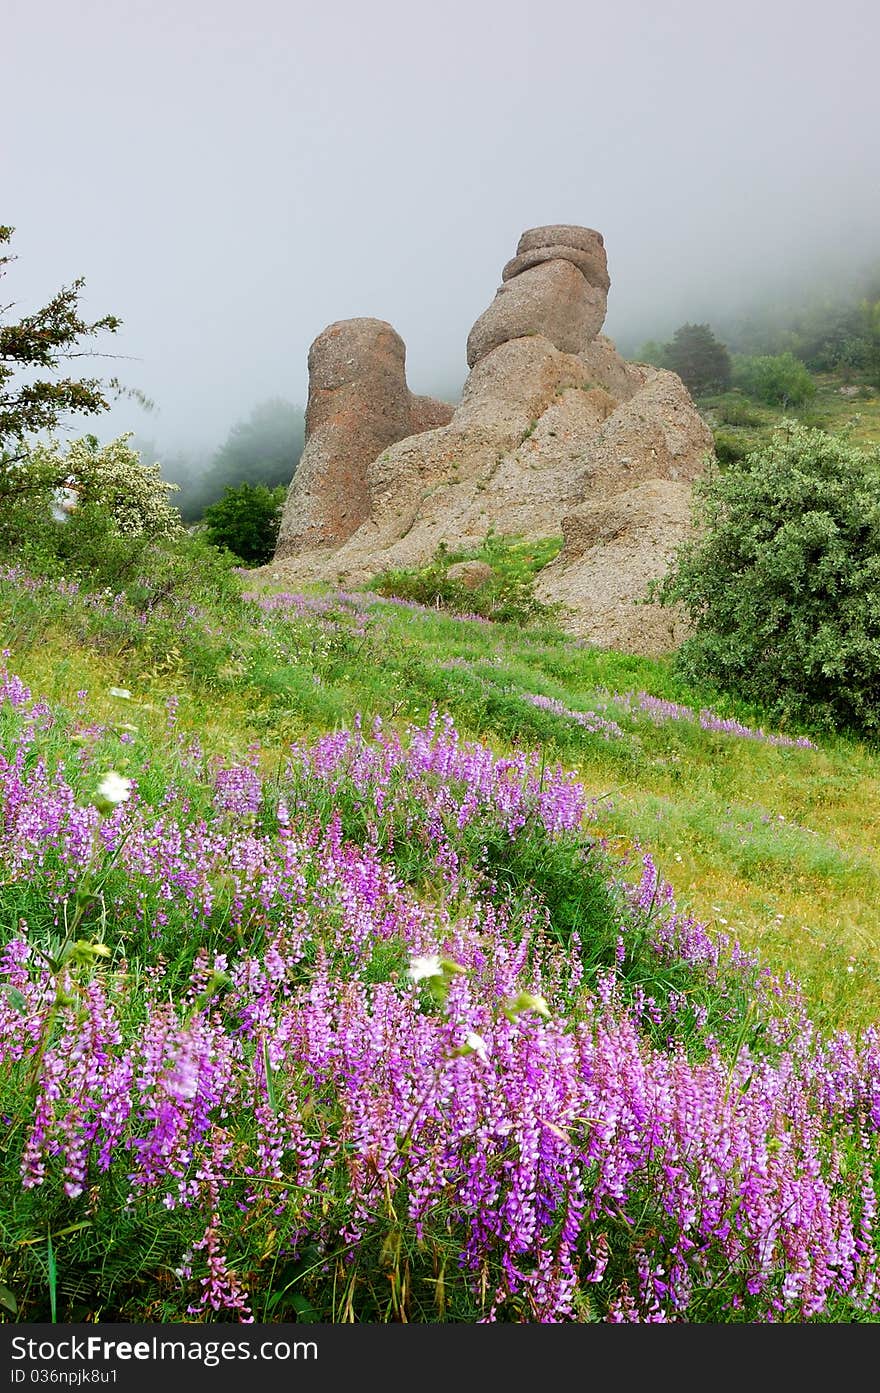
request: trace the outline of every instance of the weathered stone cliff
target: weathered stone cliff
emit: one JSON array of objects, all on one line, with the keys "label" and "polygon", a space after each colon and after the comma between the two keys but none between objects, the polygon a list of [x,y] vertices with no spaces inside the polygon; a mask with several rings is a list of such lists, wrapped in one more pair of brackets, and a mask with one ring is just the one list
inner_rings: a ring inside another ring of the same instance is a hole
[{"label": "weathered stone cliff", "polygon": [[503,271],[500,290],[467,336],[468,377],[458,407],[411,395],[406,384],[404,343],[388,323],[367,319],[334,323],[316,339],[310,350],[306,448],[287,497],[275,560],[269,569],[289,582],[323,579],[353,587],[387,567],[425,564],[442,541],[454,546],[477,545],[489,531],[532,538],[564,533],[563,551],[538,577],[541,598],[565,602],[567,628],[599,643],[642,652],[664,651],[677,644],[681,622],[659,607],[640,605],[647,581],[662,574],[675,547],[690,529],[690,486],[712,449],[712,438],[678,376],[641,364],[626,363],[602,334],[609,283],[603,238],[591,229],[559,225],[527,231]]}]

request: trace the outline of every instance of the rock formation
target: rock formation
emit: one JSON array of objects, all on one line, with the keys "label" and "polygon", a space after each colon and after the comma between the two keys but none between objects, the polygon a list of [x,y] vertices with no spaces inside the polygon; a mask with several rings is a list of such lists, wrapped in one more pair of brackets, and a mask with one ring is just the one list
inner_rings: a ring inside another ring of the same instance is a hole
[{"label": "rock formation", "polygon": [[563,533],[563,551],[539,576],[539,594],[567,605],[565,626],[599,643],[644,653],[668,650],[680,640],[680,620],[658,607],[638,605],[648,579],[663,572],[672,551],[690,528],[690,485],[712,448],[712,438],[678,376],[641,364],[626,363],[601,333],[609,281],[603,239],[593,229],[556,225],[524,232],[492,303],[473,325],[466,344],[470,371],[458,408],[409,394],[405,376],[405,347],[391,326],[379,320],[350,320],[329,326],[310,349],[306,448],[289,491],[272,572],[288,582],[319,579],[356,586],[387,567],[426,564],[442,541],[454,546],[476,546],[489,531],[535,539]]},{"label": "rock formation", "polygon": [[564,547],[559,556],[539,573],[534,590],[538,600],[563,604],[570,612],[568,628],[599,645],[634,653],[655,654],[676,649],[688,631],[681,606],[664,607],[637,603],[651,581],[663,577],[677,545],[691,530],[691,484],[666,478],[652,478],[602,501],[585,504],[563,518]]},{"label": "rock formation", "polygon": [[387,446],[422,431],[448,423],[454,408],[428,397],[412,395],[407,388],[405,372],[405,345],[390,323],[366,318],[333,323],[314,340],[309,353],[309,395],[306,416],[306,443],[284,511],[277,547],[278,557],[345,541],[369,516],[370,499],[367,484],[367,465]]}]

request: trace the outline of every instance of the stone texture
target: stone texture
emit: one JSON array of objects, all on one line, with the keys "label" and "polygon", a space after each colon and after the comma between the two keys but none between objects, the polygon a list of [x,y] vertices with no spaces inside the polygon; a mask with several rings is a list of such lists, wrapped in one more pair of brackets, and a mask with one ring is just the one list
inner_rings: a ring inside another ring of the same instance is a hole
[{"label": "stone texture", "polygon": [[476,364],[465,383],[460,404],[453,419],[457,429],[468,429],[475,426],[507,429],[511,438],[525,430],[547,407],[557,392],[566,388],[589,385],[589,371],[578,356],[561,352],[544,336],[538,334],[512,340],[499,346]]},{"label": "stone texture", "polygon": [[676,374],[662,370],[653,370],[636,392],[604,421],[583,456],[583,472],[577,487],[584,498],[602,498],[651,478],[691,481],[701,473],[706,460],[713,455],[714,444],[711,432],[696,410],[684,384]]},{"label": "stone texture", "polygon": [[448,579],[458,582],[470,591],[475,591],[485,584],[493,579],[494,572],[491,566],[484,562],[477,560],[468,560],[452,564],[447,568],[446,575]]},{"label": "stone texture", "polygon": [[304,451],[287,495],[276,550],[277,559],[312,548],[342,543],[369,515],[366,466],[384,447],[413,433],[415,419],[422,430],[425,422],[442,415],[430,398],[411,397],[405,378],[405,344],[388,322],[364,318],[333,323],[314,340],[309,353],[309,396],[306,414],[306,441]]},{"label": "stone texture", "polygon": [[589,284],[607,293],[610,284],[604,248],[598,245],[589,251],[557,244],[540,247],[521,253],[506,263],[502,271],[502,281],[506,282],[525,271],[545,262],[559,259],[569,261],[579,269]]},{"label": "stone texture", "polygon": [[[484,358],[471,373],[450,426],[394,443],[367,466],[370,517],[347,542],[322,558],[308,576],[353,586],[362,585],[380,568],[427,564],[442,540],[458,546],[478,546],[489,530],[536,539],[561,533],[563,517],[582,501],[581,484],[589,452],[599,432],[619,408],[616,398],[591,382],[591,373],[578,356],[562,354],[540,335],[505,343]],[[630,481],[624,474],[616,484],[607,480],[604,487],[628,488]]]},{"label": "stone texture", "polygon": [[673,651],[687,634],[686,617],[680,608],[643,603],[649,582],[663,576],[677,547],[693,533],[690,486],[685,482],[653,478],[600,503],[585,504],[565,517],[563,523],[564,547],[558,557],[538,575],[535,590],[540,600],[563,603],[561,622],[566,631],[600,646],[651,656]]},{"label": "stone texture", "polygon": [[645,383],[656,370],[648,365],[628,362],[621,358],[612,342],[600,333],[578,355],[588,372],[591,381],[601,386],[620,401],[628,401]]},{"label": "stone texture", "polygon": [[517,247],[517,255],[550,245],[562,245],[589,252],[596,247],[604,248],[604,239],[597,230],[575,225],[546,225],[526,230],[520,237]]},{"label": "stone texture", "polygon": [[[397,443],[381,453],[368,467],[368,490],[371,501],[370,520],[332,557],[336,575],[347,584],[363,583],[375,569],[375,551],[383,550],[383,566],[424,565],[442,539],[469,546],[479,544],[491,525],[504,532],[524,531],[533,537],[558,533],[569,496],[570,464],[551,463],[552,478],[534,481],[532,466],[524,467],[517,453],[545,412],[570,385],[587,385],[587,371],[576,357],[560,353],[546,339],[536,336],[503,344],[480,363],[469,378],[452,422],[447,426]],[[595,423],[601,409],[582,391],[577,393]]]},{"label": "stone texture", "polygon": [[428,396],[410,394],[410,429],[409,434],[413,435],[445,425],[451,421],[455,408],[450,404]]},{"label": "stone texture", "polygon": [[568,260],[553,260],[541,263],[501,285],[492,303],[473,325],[467,341],[467,360],[470,368],[499,345],[516,338],[531,335],[542,335],[562,352],[575,354],[581,351],[600,330],[606,314],[607,302],[604,292],[590,285],[580,271]]},{"label": "stone texture", "polygon": [[587,280],[571,255],[549,256],[558,247],[593,259],[590,265],[605,265],[602,238],[590,229],[556,226],[529,230],[521,239],[517,254],[531,263],[509,276],[468,337],[469,375],[457,408],[410,394],[405,385],[405,348],[391,326],[376,320],[343,321],[317,338],[311,354],[307,446],[289,494],[278,553],[264,572],[284,586],[324,580],[356,589],[382,569],[427,564],[439,546],[476,547],[489,531],[534,539],[563,534],[563,551],[537,578],[539,598],[564,603],[567,628],[593,642],[640,653],[669,652],[685,633],[680,612],[637,603],[650,579],[663,574],[671,553],[690,528],[691,483],[713,450],[712,436],[678,377],[645,364],[626,363],[600,331],[606,295]]}]

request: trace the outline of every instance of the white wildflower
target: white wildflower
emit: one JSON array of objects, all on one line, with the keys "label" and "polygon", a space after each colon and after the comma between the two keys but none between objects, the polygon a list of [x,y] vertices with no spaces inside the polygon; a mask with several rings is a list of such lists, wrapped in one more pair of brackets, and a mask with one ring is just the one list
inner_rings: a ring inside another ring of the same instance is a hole
[{"label": "white wildflower", "polygon": [[110,770],[103,778],[97,789],[97,796],[103,803],[115,806],[125,801],[130,797],[132,782],[130,778],[120,775],[116,770]]},{"label": "white wildflower", "polygon": [[111,518],[116,535],[126,537],[177,537],[184,531],[180,515],[170,502],[171,495],[179,490],[179,486],[161,478],[161,464],[145,464],[132,444],[133,433],[129,432],[105,445],[98,446],[90,436],[64,446],[53,440],[36,445],[31,452],[31,467],[67,473],[65,483],[52,500],[53,515],[61,521],[78,507],[96,503]]},{"label": "white wildflower", "polygon": [[470,1030],[466,1033],[465,1040],[465,1046],[468,1051],[477,1055],[483,1063],[488,1063],[488,1047],[484,1039],[476,1032]]},{"label": "white wildflower", "polygon": [[444,976],[444,968],[440,955],[417,956],[413,958],[407,971],[407,976],[415,983],[426,979]]}]

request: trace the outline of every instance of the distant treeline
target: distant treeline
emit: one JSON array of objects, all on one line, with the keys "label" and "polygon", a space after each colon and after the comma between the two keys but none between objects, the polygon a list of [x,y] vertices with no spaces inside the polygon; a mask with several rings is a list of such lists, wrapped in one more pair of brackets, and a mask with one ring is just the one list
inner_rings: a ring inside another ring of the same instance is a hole
[{"label": "distant treeline", "polygon": [[144,464],[160,460],[163,478],[180,486],[174,500],[185,522],[192,523],[200,520],[208,508],[222,497],[227,489],[246,484],[273,489],[290,483],[302,452],[304,443],[304,411],[284,399],[273,398],[255,406],[248,418],[232,426],[225,442],[214,452],[159,452],[151,441],[137,440],[137,447]]},{"label": "distant treeline", "polygon": [[846,289],[817,287],[810,294],[765,301],[733,316],[718,315],[715,327],[732,352],[751,355],[792,353],[814,372],[846,371],[876,373],[880,368],[880,265],[879,261]]},{"label": "distant treeline", "polygon": [[[761,357],[791,355],[812,372],[832,372],[855,376],[863,375],[880,384],[880,261],[844,286],[815,284],[810,289],[762,299],[735,312],[719,310],[709,316],[714,336],[733,357]],[[649,339],[632,356],[660,364],[668,355],[672,345]],[[683,328],[709,327],[688,325]]]}]

